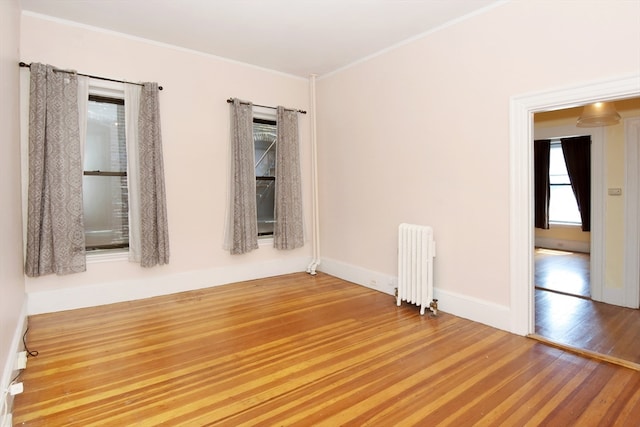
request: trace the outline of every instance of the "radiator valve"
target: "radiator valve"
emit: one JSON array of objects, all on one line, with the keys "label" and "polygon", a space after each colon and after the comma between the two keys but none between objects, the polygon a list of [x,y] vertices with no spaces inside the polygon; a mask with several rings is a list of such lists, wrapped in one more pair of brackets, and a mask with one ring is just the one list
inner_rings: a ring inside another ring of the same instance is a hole
[{"label": "radiator valve", "polygon": [[432,311],[434,315],[437,315],[438,313],[438,299],[433,299],[431,303],[429,305],[430,310]]}]

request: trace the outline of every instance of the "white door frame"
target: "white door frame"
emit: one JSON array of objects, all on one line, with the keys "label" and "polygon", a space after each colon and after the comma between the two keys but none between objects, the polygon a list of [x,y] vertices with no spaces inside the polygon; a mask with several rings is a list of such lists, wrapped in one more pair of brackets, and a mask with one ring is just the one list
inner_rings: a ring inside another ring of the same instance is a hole
[{"label": "white door frame", "polygon": [[634,308],[640,308],[640,267],[639,263],[640,257],[640,168],[640,118],[636,117],[624,120],[625,134],[625,185],[624,228],[625,232],[624,253],[624,306]]},{"label": "white door frame", "polygon": [[570,108],[598,101],[606,101],[640,96],[640,75],[634,74],[561,89],[524,95],[511,98],[510,105],[510,247],[511,332],[521,335],[527,335],[535,332],[534,311],[533,263],[533,172],[533,113]]}]

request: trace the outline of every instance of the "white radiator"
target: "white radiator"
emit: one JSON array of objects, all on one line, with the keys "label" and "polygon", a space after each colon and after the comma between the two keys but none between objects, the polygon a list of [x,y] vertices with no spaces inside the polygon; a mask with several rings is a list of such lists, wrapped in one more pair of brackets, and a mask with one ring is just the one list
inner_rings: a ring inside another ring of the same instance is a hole
[{"label": "white radiator", "polygon": [[431,227],[403,223],[399,226],[398,249],[398,274],[397,305],[400,306],[402,300],[420,306],[420,314],[424,315],[426,307],[437,314],[437,300],[433,300],[433,259],[435,255],[435,242],[433,238],[433,231]]}]

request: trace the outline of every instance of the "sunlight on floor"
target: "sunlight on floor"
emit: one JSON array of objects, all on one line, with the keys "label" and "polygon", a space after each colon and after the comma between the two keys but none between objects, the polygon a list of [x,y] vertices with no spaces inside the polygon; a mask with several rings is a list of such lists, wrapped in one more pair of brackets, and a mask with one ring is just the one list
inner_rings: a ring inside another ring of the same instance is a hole
[{"label": "sunlight on floor", "polygon": [[561,331],[565,331],[569,327],[573,326],[575,322],[574,316],[579,310],[583,309],[584,301],[580,299],[559,295],[556,297],[548,300],[547,310],[551,314],[550,318],[554,320],[547,324],[549,334],[554,337]]},{"label": "sunlight on floor", "polygon": [[584,275],[568,270],[559,270],[555,271],[551,271],[545,275],[546,287],[553,289],[561,289],[565,292],[571,294],[580,294],[582,289],[589,284],[584,280]]},{"label": "sunlight on floor", "polygon": [[571,255],[574,253],[572,252],[552,249],[542,248],[536,248],[535,252],[540,254],[549,255]]}]

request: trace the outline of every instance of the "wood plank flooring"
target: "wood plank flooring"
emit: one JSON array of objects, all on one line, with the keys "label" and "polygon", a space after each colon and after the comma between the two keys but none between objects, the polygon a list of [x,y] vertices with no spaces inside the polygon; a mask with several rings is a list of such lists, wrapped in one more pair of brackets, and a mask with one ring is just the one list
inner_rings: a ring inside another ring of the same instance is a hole
[{"label": "wood plank flooring", "polygon": [[552,342],[632,363],[640,366],[640,311],[594,301],[589,298],[589,255],[537,248],[535,255],[535,330],[537,334]]},{"label": "wood plank flooring", "polygon": [[540,289],[545,289],[561,293],[589,298],[590,296],[590,255],[585,253],[571,252],[541,248],[535,248],[535,270],[534,281],[536,287]]},{"label": "wood plank flooring", "polygon": [[578,298],[541,290],[535,290],[535,303],[536,333],[556,343],[582,349],[625,361],[629,361],[640,366],[640,310],[636,310],[593,301],[589,299]]},{"label": "wood plank flooring", "polygon": [[28,339],[29,349],[38,351],[21,376],[25,390],[14,401],[14,423],[27,426],[238,426],[249,425],[274,426],[441,426],[500,425],[509,426],[637,426],[640,419],[640,372],[583,357],[541,343],[443,313],[436,318],[419,315],[419,308],[405,304],[397,308],[393,297],[322,274],[313,277],[302,273],[127,303],[30,317]]}]

